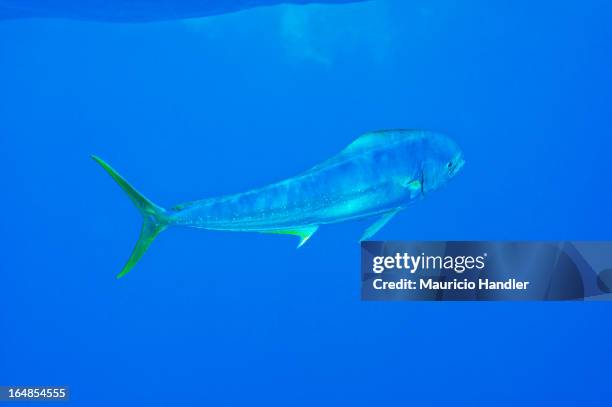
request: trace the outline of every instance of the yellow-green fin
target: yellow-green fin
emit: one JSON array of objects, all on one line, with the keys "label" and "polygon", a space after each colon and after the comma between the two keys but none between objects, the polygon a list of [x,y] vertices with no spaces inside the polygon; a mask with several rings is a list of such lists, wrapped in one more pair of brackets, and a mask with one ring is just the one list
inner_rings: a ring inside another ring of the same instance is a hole
[{"label": "yellow-green fin", "polygon": [[410,191],[416,192],[421,190],[422,186],[422,185],[421,181],[417,179],[418,180],[414,180],[408,183],[406,186]]},{"label": "yellow-green fin", "polygon": [[115,170],[107,163],[99,157],[92,155],[91,158],[99,164],[127,194],[139,211],[143,218],[143,224],[139,238],[128,260],[121,271],[116,278],[121,278],[131,270],[142,257],[159,233],[166,229],[168,225],[167,213],[162,207],[158,206],[148,199],[138,191]]},{"label": "yellow-green fin", "polygon": [[310,226],[289,229],[269,230],[262,231],[262,233],[281,234],[286,234],[298,236],[300,240],[297,247],[298,248],[305,244],[310,238],[317,230],[319,226],[318,225],[314,225]]}]

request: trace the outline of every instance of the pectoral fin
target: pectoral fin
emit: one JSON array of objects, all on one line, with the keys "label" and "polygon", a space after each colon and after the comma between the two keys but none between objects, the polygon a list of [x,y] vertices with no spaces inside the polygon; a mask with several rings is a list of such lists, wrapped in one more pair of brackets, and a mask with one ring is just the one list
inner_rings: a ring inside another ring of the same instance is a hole
[{"label": "pectoral fin", "polygon": [[409,190],[410,194],[410,198],[414,198],[418,196],[419,195],[423,195],[424,191],[423,190],[423,183],[422,178],[420,179],[416,179],[406,183],[403,185]]},{"label": "pectoral fin", "polygon": [[299,243],[297,247],[298,248],[305,244],[310,238],[317,230],[319,226],[317,225],[308,226],[299,228],[289,229],[274,230],[262,231],[262,233],[285,234],[294,235],[299,237],[300,239]]},{"label": "pectoral fin", "polygon": [[401,209],[397,208],[388,212],[384,214],[373,224],[367,228],[360,240],[360,241],[367,240],[375,234],[391,220]]},{"label": "pectoral fin", "polygon": [[422,184],[420,180],[418,178],[417,180],[413,180],[410,182],[406,184],[406,186],[410,191],[414,191],[418,192],[421,190],[422,186]]}]

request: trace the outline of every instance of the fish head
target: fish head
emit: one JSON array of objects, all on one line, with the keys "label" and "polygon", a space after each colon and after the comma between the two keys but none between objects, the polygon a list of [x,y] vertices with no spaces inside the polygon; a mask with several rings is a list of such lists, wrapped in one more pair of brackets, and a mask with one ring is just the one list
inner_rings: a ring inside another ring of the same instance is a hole
[{"label": "fish head", "polygon": [[423,193],[431,192],[443,186],[461,170],[465,163],[462,150],[451,138],[442,134],[432,134],[424,141],[423,162],[421,178]]}]

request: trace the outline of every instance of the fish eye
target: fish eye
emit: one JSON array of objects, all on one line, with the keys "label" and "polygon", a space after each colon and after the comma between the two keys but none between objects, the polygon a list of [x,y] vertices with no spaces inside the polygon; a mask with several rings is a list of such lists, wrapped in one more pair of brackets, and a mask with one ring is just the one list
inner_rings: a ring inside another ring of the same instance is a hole
[{"label": "fish eye", "polygon": [[449,169],[451,169],[453,165],[452,161],[450,162],[448,162],[447,167]]}]

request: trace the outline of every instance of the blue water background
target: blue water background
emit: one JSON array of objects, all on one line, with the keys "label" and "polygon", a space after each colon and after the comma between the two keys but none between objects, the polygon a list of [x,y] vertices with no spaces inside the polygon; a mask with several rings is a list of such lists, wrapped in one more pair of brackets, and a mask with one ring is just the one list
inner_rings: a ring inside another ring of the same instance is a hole
[{"label": "blue water background", "polygon": [[325,226],[299,251],[294,237],[172,229],[162,234],[136,268],[123,280],[114,280],[139,234],[140,218],[128,198],[88,156],[94,152],[104,158],[152,200],[163,205],[240,191],[291,176],[336,153],[363,132],[384,128],[427,128],[451,134],[464,149],[467,162],[462,173],[445,188],[403,212],[376,236],[382,239],[610,239],[612,227],[612,108],[612,7],[608,1],[377,1],[373,3],[324,7],[275,7],[198,20],[134,25],[42,20],[0,22],[0,214],[0,384],[28,385],[65,384],[72,387],[72,406],[301,405],[606,405],[612,396],[612,309],[609,303],[364,303],[359,300],[359,237],[370,221]]}]

